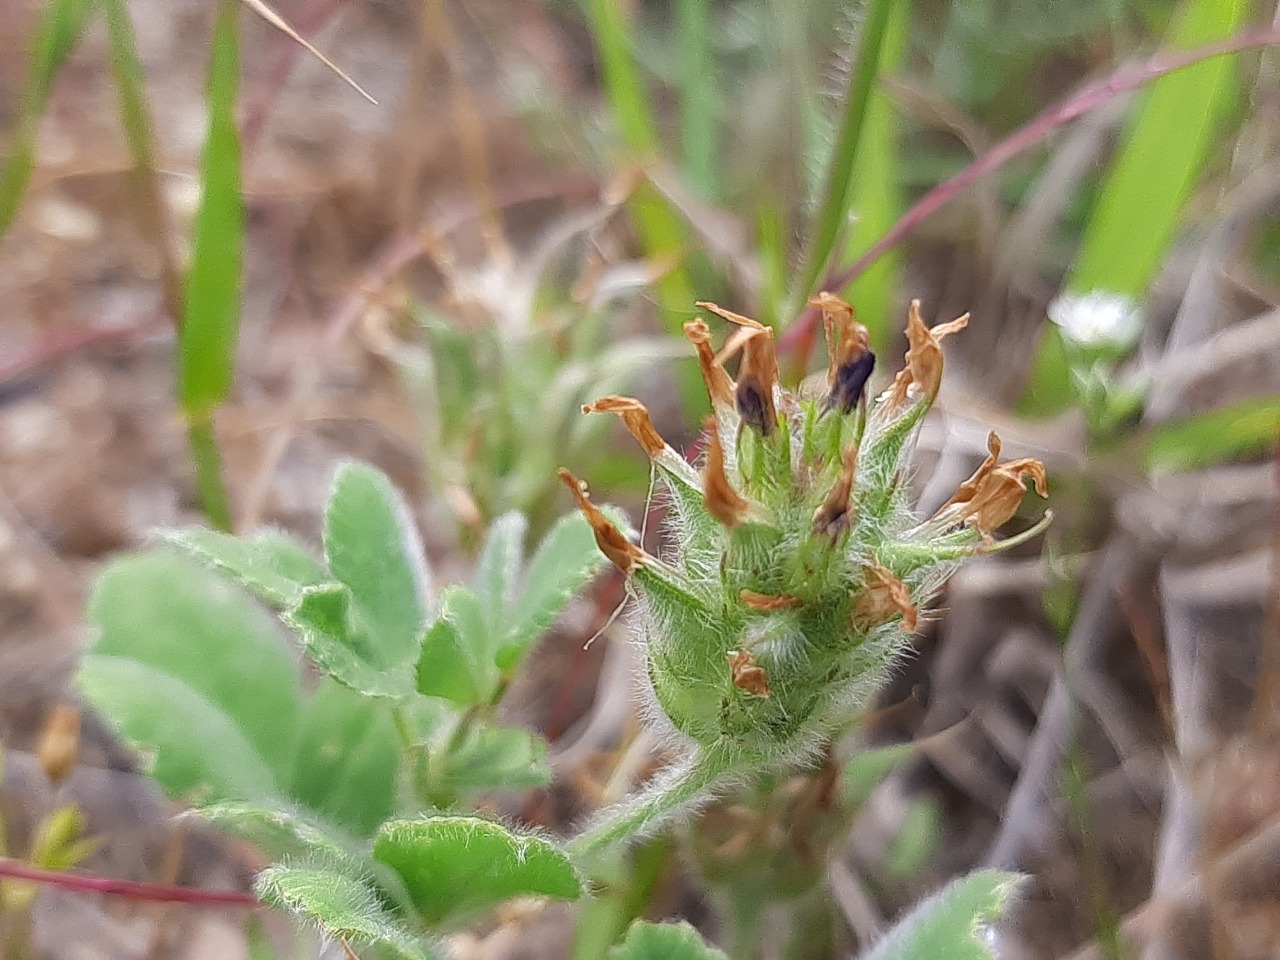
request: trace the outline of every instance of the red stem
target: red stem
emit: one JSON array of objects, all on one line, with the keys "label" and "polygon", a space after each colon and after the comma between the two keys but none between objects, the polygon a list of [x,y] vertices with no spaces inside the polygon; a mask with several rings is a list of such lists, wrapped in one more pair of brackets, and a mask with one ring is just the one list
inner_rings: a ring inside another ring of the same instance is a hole
[{"label": "red stem", "polygon": [[[1055,130],[1119,95],[1138,88],[1166,74],[1213,57],[1280,43],[1280,28],[1268,25],[1244,30],[1229,38],[1188,50],[1158,52],[1138,67],[1123,67],[1106,79],[1086,86],[1077,93],[1050,107],[977,158],[963,170],[926,193],[874,244],[851,265],[828,276],[820,289],[834,291],[843,289],[883,255],[896,246],[923,221],[982,177],[1038,143]],[[779,352],[792,352],[806,364],[814,343],[818,314],[814,308],[807,308],[779,339]]]},{"label": "red stem", "polygon": [[238,891],[195,889],[165,884],[142,882],[49,870],[8,858],[0,858],[0,876],[35,882],[88,893],[121,896],[141,901],[183,903],[197,906],[255,908],[262,906],[261,902],[251,894]]}]

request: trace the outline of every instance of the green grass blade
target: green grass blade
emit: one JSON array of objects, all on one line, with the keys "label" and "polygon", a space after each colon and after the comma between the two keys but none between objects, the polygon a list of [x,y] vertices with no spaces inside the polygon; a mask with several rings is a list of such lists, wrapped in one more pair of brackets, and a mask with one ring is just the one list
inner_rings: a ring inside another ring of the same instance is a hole
[{"label": "green grass blade", "polygon": [[[657,124],[628,43],[628,26],[622,0],[587,0],[586,9],[603,76],[603,83],[611,114],[627,150],[642,163],[659,155],[660,145]],[[684,232],[677,215],[648,183],[643,183],[631,198],[630,208],[645,255],[654,261],[675,261],[681,258],[685,247]],[[666,329],[677,334],[693,309],[694,294],[685,270],[671,269],[656,285]]]},{"label": "green grass blade", "polygon": [[1160,425],[1153,430],[1147,441],[1145,459],[1149,469],[1191,470],[1215,465],[1242,456],[1254,456],[1274,448],[1280,440],[1280,395],[1272,395],[1249,400],[1187,419]]},{"label": "green grass blade", "polygon": [[[892,99],[881,90],[874,90],[868,103],[863,132],[853,166],[854,176],[850,194],[850,207],[856,218],[850,227],[845,260],[851,262],[891,228],[901,216],[905,207],[898,142],[898,120]],[[894,250],[873,265],[839,294],[856,306],[860,320],[869,328],[874,349],[883,355],[890,349],[899,324],[893,313],[902,261],[901,252]],[[909,33],[911,0],[898,0],[891,13],[881,56],[881,74],[894,72],[902,63]]]},{"label": "green grass blade", "polygon": [[798,316],[810,296],[832,253],[848,213],[848,204],[855,162],[873,89],[877,79],[891,12],[897,0],[869,0],[859,38],[856,64],[846,96],[837,138],[827,166],[821,198],[801,263],[798,281],[792,293],[790,316]]},{"label": "green grass blade", "polygon": [[[1238,64],[1233,58],[1216,57],[1164,76],[1150,85],[1143,108],[1133,117],[1092,209],[1078,255],[1065,287],[1071,295],[1102,291],[1141,300],[1176,237],[1189,200],[1200,179],[1223,126],[1236,110],[1239,91]],[[1165,49],[1186,49],[1230,36],[1246,22],[1252,6],[1247,0],[1186,0],[1166,35]],[[1074,399],[1070,376],[1070,349],[1055,326],[1048,327],[1035,362],[1034,377],[1023,402],[1024,413],[1049,414],[1066,407]]]},{"label": "green grass blade", "polygon": [[243,257],[244,210],[241,194],[241,162],[239,136],[235,120],[235,106],[239,83],[239,59],[237,25],[238,2],[221,0],[213,36],[208,87],[209,126],[201,166],[202,197],[197,219],[180,336],[179,396],[183,410],[192,421],[204,420],[227,398],[232,384],[239,320]]},{"label": "green grass blade", "polygon": [[137,184],[138,214],[144,229],[151,235],[159,253],[165,306],[175,321],[181,316],[182,280],[174,253],[156,166],[153,125],[145,95],[145,75],[138,52],[135,31],[124,0],[104,0],[112,66],[119,94],[122,125],[133,161]]},{"label": "green grass blade", "polygon": [[0,170],[0,239],[4,236],[16,215],[34,167],[37,128],[56,74],[79,40],[88,17],[96,7],[94,0],[49,0],[36,28],[26,88],[14,135],[4,163]]},{"label": "green grass blade", "polygon": [[241,194],[240,138],[234,114],[239,84],[239,58],[237,24],[238,0],[220,0],[212,41],[207,93],[208,131],[201,164],[202,197],[196,220],[191,265],[187,279],[179,341],[178,391],[180,404],[189,424],[189,438],[196,465],[199,494],[211,523],[230,530],[231,521],[212,424],[212,413],[226,398],[232,386],[239,324],[245,214]]},{"label": "green grass blade", "polygon": [[710,0],[677,0],[676,9],[681,56],[680,85],[680,121],[683,170],[690,184],[707,200],[715,200],[719,191],[716,162],[716,98],[715,70],[710,45]]}]

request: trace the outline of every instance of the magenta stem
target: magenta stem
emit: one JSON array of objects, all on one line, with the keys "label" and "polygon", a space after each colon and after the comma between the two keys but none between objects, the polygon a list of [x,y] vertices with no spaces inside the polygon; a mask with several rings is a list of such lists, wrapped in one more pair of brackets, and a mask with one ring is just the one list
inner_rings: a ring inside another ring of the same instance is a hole
[{"label": "magenta stem", "polygon": [[198,889],[49,870],[8,858],[0,858],[0,876],[29,881],[87,893],[121,896],[136,900],[155,902],[185,903],[198,906],[256,908],[263,904],[251,894],[238,891]]}]

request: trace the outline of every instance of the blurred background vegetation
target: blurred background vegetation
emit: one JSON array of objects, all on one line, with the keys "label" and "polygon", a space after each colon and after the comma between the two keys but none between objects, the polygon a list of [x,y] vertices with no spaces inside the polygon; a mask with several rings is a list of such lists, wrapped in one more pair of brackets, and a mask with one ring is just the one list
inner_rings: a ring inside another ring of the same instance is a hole
[{"label": "blurred background vegetation", "polygon": [[[641,519],[649,468],[606,418],[580,418],[578,405],[608,392],[636,392],[676,447],[692,446],[705,406],[680,327],[707,298],[776,325],[788,377],[824,368],[805,303],[822,288],[847,295],[873,333],[882,377],[897,368],[906,301],[919,296],[930,319],[973,311],[969,332],[948,342],[948,384],[922,438],[921,505],[931,511],[983,457],[987,429],[1000,429],[1008,453],[1046,461],[1056,521],[1045,543],[977,562],[955,581],[909,665],[861,732],[861,747],[900,743],[892,764],[843,767],[860,801],[818,864],[830,893],[806,908],[824,934],[809,956],[844,955],[945,878],[987,864],[1029,871],[1035,880],[1011,927],[1009,956],[1271,957],[1280,953],[1280,552],[1275,451],[1280,412],[1280,121],[1274,6],[1241,0],[282,0],[7,0],[0,13],[0,700],[4,718],[7,851],[65,866],[67,846],[47,843],[50,816],[74,800],[100,844],[74,853],[100,873],[186,881],[245,875],[253,855],[170,823],[126,752],[87,716],[79,769],[55,787],[31,758],[83,641],[84,588],[106,556],[141,543],[153,527],[199,519],[244,533],[270,523],[312,537],[336,459],[350,455],[374,461],[413,494],[429,551],[443,570],[467,571],[487,524],[512,506],[530,513],[536,537],[567,507],[554,473],[564,463]],[[557,831],[644,772],[645,742],[630,715],[636,666],[616,625],[586,650],[622,595],[606,581],[566,619],[507,698],[509,716],[551,740],[555,788],[494,800],[494,810]],[[238,918],[102,904],[55,894],[6,900],[6,940],[13,955],[192,955],[248,948]],[[706,921],[709,902],[767,894],[732,890],[736,851],[766,847],[795,814],[774,791],[707,821],[694,875],[662,840],[641,851],[594,923],[603,936],[638,913]],[[562,914],[504,917],[458,947],[474,956],[603,956]],[[1231,52],[1167,73],[1179,53],[1217,44]],[[333,59],[368,96],[300,45],[279,18]]]}]

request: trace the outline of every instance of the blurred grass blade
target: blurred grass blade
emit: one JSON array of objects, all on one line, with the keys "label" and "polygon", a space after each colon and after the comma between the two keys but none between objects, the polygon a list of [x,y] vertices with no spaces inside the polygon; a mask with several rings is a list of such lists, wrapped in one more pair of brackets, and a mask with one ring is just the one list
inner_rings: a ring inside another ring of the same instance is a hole
[{"label": "blurred grass blade", "polygon": [[687,180],[705,200],[716,200],[719,190],[716,169],[716,77],[710,44],[710,0],[677,0],[676,8],[680,47],[680,122],[683,169]]},{"label": "blurred grass blade", "polygon": [[[660,147],[656,121],[628,44],[629,31],[622,0],[587,0],[586,9],[603,77],[603,83],[611,114],[627,149],[641,165],[659,156]],[[646,180],[638,186],[629,204],[646,257],[657,262],[677,262],[684,254],[684,234],[677,215]],[[669,331],[678,334],[696,299],[683,267],[667,272],[656,284],[661,303],[664,325]]]},{"label": "blurred grass blade", "polygon": [[791,295],[791,309],[788,316],[798,316],[810,296],[816,292],[815,287],[832,253],[848,214],[848,203],[856,159],[874,86],[877,80],[891,13],[895,4],[905,0],[869,0],[860,30],[856,63],[845,99],[837,138],[826,168],[824,185],[801,263],[798,281]]},{"label": "blurred grass blade", "polygon": [[[849,206],[855,218],[850,227],[844,262],[850,262],[890,229],[902,214],[905,205],[898,147],[898,121],[894,103],[886,93],[877,89],[871,93],[860,142],[855,156]],[[874,349],[883,355],[890,349],[898,326],[893,313],[902,258],[900,252],[892,251],[838,293],[856,306],[860,320],[869,328]],[[897,0],[891,13],[881,55],[881,75],[895,72],[902,63],[909,33],[911,0]]]},{"label": "blurred grass blade", "polygon": [[318,59],[327,67],[372,104],[377,105],[378,101],[362,88],[358,83],[303,37],[286,21],[261,0],[242,0],[243,3],[259,16],[277,29],[284,33]]},{"label": "blurred grass blade", "polygon": [[237,26],[238,0],[220,0],[213,36],[208,85],[208,131],[201,164],[202,196],[197,218],[179,342],[179,399],[188,423],[205,509],[211,521],[222,528],[230,528],[229,512],[219,475],[218,457],[212,430],[212,412],[228,397],[233,379],[239,322],[243,258],[244,211],[241,193],[241,157],[235,110],[239,81],[239,59]]},{"label": "blurred grass blade", "polygon": [[36,133],[55,75],[78,42],[88,17],[96,7],[94,0],[48,0],[36,29],[23,100],[6,160],[0,170],[0,239],[7,232],[17,212],[34,168]]},{"label": "blurred grass blade", "polygon": [[[1151,85],[1144,105],[1130,123],[1122,145],[1111,164],[1091,212],[1078,255],[1065,287],[1069,295],[1100,291],[1141,301],[1175,239],[1189,202],[1224,125],[1236,111],[1239,91],[1238,63],[1219,56],[1163,77]],[[1228,37],[1243,25],[1253,5],[1245,0],[1185,0],[1167,33],[1163,49],[1187,49]],[[1070,349],[1055,326],[1049,324],[1035,362],[1034,375],[1023,402],[1024,412],[1043,415],[1056,412],[1071,403]]]},{"label": "blurred grass blade", "polygon": [[1246,401],[1188,419],[1162,425],[1153,431],[1148,440],[1145,457],[1149,469],[1187,470],[1210,466],[1243,456],[1255,455],[1273,449],[1280,440],[1280,394]]},{"label": "blurred grass blade", "polygon": [[137,183],[138,215],[144,229],[153,239],[159,255],[165,308],[176,323],[182,315],[182,279],[174,252],[166,210],[156,166],[154,128],[145,96],[145,75],[138,51],[135,31],[124,0],[104,0],[112,66],[119,94],[122,125],[129,147]]},{"label": "blurred grass blade", "polygon": [[[969,189],[974,183],[1043,141],[1056,130],[1118,96],[1206,60],[1280,43],[1280,26],[1264,25],[1240,31],[1228,38],[1189,50],[1161,51],[1136,68],[1123,68],[1109,77],[1089,85],[1048,108],[975,159],[968,166],[931,189],[913,203],[900,219],[851,265],[833,272],[822,284],[828,291],[848,285],[943,207]],[[814,341],[818,318],[818,310],[810,308],[784,332],[779,341],[779,353],[806,359]]]}]

